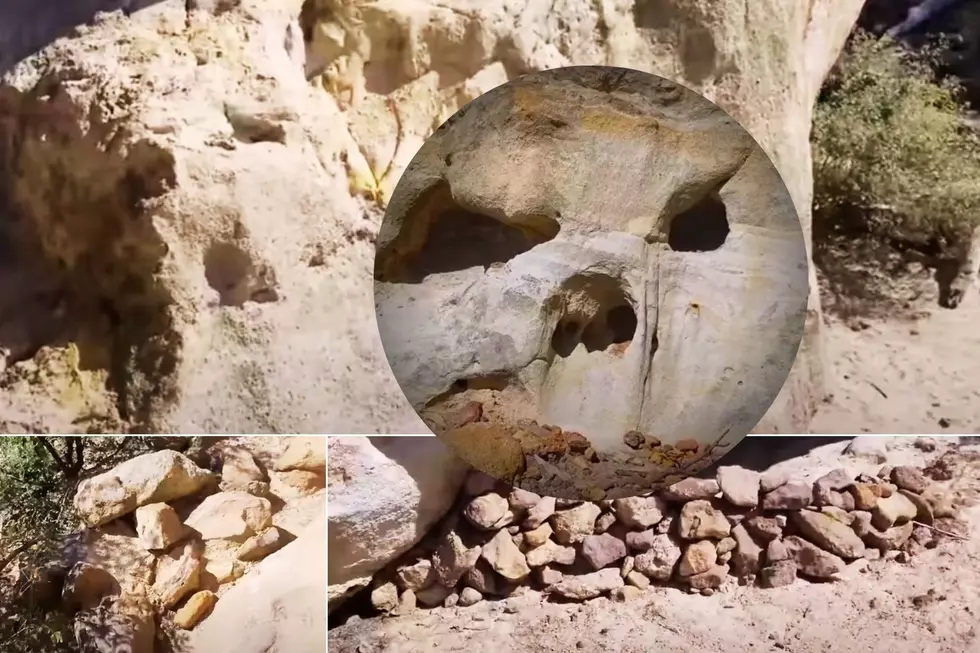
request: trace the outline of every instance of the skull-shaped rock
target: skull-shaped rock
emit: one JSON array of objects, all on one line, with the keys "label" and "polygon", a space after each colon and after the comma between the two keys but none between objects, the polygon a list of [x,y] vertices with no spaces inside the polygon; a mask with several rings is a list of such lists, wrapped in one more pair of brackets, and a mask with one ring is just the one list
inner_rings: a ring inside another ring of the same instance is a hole
[{"label": "skull-shaped rock", "polygon": [[375,272],[378,319],[384,348],[400,386],[430,427],[475,467],[527,489],[567,498],[627,496],[649,491],[709,466],[756,426],[785,382],[801,341],[808,291],[807,256],[798,214],[777,170],[753,138],[724,111],[692,91],[662,78],[626,69],[587,66],[550,70],[519,78],[477,98],[442,125],[417,153],[392,195],[378,240]]}]

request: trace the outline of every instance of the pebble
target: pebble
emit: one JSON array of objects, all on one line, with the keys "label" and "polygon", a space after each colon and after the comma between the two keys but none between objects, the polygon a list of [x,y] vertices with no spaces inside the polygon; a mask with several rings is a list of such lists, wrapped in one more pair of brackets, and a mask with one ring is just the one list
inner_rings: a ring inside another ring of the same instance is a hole
[{"label": "pebble", "polygon": [[613,589],[610,595],[611,599],[618,602],[623,602],[636,599],[642,596],[642,591],[635,586],[629,585]]},{"label": "pebble", "polygon": [[483,600],[483,595],[477,590],[470,587],[466,587],[460,592],[458,600],[458,605],[462,607],[468,607],[476,604]]},{"label": "pebble", "polygon": [[650,586],[651,582],[649,578],[640,572],[633,570],[626,575],[625,580],[628,584],[635,586],[642,590],[646,589]]}]

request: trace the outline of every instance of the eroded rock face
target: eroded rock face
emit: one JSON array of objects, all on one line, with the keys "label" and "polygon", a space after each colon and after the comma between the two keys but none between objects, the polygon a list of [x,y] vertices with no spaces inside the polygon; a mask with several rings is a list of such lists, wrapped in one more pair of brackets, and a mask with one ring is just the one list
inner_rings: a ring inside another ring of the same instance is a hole
[{"label": "eroded rock face", "polygon": [[81,482],[74,497],[75,510],[89,527],[100,526],[148,504],[169,501],[192,495],[216,480],[211,473],[198,467],[192,460],[178,452],[166,450],[139,456],[123,463],[109,471]]},{"label": "eroded rock face", "polygon": [[336,605],[351,592],[365,586],[375,572],[413,546],[449,509],[465,478],[467,466],[436,438],[383,438],[346,437],[331,438],[328,444],[329,547],[330,557],[328,570],[331,604]]},{"label": "eroded rock face", "polygon": [[[127,18],[112,15],[74,38],[62,41],[7,74],[0,95],[0,170],[4,195],[26,231],[1,235],[22,258],[5,257],[1,277],[21,279],[26,292],[13,325],[29,333],[3,374],[13,389],[3,397],[15,419],[70,433],[74,419],[97,412],[106,430],[135,425],[147,432],[425,432],[391,376],[373,328],[371,265],[382,208],[406,166],[432,129],[474,97],[526,72],[572,64],[630,65],[679,80],[716,101],[757,139],[778,168],[808,229],[810,181],[808,136],[812,102],[861,5],[860,0],[815,0],[809,3],[719,1],[708,7],[638,0],[633,10],[574,0],[557,13],[546,3],[444,1],[382,4],[249,0],[222,12],[192,11],[181,0],[167,0]],[[805,352],[763,429],[800,432],[819,396],[816,337],[819,309],[814,293]],[[72,298],[64,309],[27,301],[43,285]],[[87,363],[77,384],[75,355],[55,344],[74,340]],[[38,345],[52,344],[31,361],[15,362]],[[105,392],[111,368],[117,392]],[[40,324],[65,333],[47,338]]]}]

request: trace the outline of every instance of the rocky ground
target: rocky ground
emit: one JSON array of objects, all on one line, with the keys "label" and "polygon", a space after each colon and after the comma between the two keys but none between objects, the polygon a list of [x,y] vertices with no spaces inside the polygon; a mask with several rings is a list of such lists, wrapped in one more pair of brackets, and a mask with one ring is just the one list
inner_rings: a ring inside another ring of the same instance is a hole
[{"label": "rocky ground", "polygon": [[[84,526],[66,541],[59,554],[38,573],[19,566],[16,573],[35,580],[24,596],[71,616],[80,653],[128,651],[132,653],[246,651],[313,653],[324,649],[322,627],[315,623],[323,613],[325,442],[321,438],[248,437],[214,438],[206,448],[189,455],[168,448],[138,456],[79,484],[72,505]],[[297,568],[307,569],[308,575],[292,574]]]},{"label": "rocky ground", "polygon": [[[980,490],[980,447],[952,440],[861,438],[849,444],[834,441],[758,473],[730,471],[716,478],[686,481],[658,498],[558,506],[558,515],[536,525],[540,503],[525,493],[500,494],[467,483],[469,493],[441,529],[435,550],[426,557],[424,545],[376,578],[372,603],[392,614],[384,617],[352,617],[329,633],[330,650],[364,653],[375,651],[471,651],[476,636],[482,650],[552,652],[573,650],[596,651],[779,650],[800,652],[870,650],[909,651],[964,651],[978,643],[974,624],[980,607],[980,547],[977,543]],[[441,589],[466,564],[455,592]],[[493,590],[480,582],[504,580]]]}]

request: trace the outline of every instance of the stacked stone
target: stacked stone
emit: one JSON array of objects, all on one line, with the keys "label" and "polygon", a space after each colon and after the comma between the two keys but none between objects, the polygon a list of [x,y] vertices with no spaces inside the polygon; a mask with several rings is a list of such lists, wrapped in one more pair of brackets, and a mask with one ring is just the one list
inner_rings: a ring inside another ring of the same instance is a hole
[{"label": "stacked stone", "polygon": [[954,508],[942,494],[930,488],[924,473],[916,467],[883,467],[876,476],[854,476],[839,468],[809,483],[771,472],[764,474],[729,465],[719,469],[714,479],[687,478],[654,495],[593,502],[557,499],[502,485],[480,472],[471,473],[458,506],[434,533],[375,579],[370,598],[375,609],[399,615],[420,606],[468,606],[485,599],[505,598],[526,585],[553,597],[568,600],[588,600],[605,594],[622,601],[638,595],[655,583],[682,586],[695,593],[710,595],[731,578],[768,588],[787,585],[799,579],[835,580],[853,560],[903,558],[935,545],[939,536],[932,526],[936,520],[956,517]]}]

